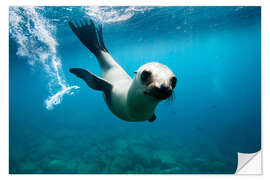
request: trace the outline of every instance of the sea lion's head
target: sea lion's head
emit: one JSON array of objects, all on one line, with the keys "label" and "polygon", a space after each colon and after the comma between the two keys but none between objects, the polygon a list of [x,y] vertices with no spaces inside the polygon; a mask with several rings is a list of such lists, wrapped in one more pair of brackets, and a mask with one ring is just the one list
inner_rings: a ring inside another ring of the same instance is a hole
[{"label": "sea lion's head", "polygon": [[172,95],[173,91],[173,90],[176,86],[177,82],[177,79],[173,72],[166,66],[162,64],[156,62],[153,62],[142,65],[137,71],[135,71],[136,75],[134,79],[137,82],[135,83],[141,87],[138,89],[141,89],[143,94],[152,98],[159,101],[164,100],[168,98]]}]

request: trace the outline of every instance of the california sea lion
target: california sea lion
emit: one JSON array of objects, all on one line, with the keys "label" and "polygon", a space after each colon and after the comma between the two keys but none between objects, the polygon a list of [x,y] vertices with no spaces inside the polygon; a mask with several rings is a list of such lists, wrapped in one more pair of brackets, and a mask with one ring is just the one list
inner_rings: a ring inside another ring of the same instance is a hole
[{"label": "california sea lion", "polygon": [[135,77],[132,79],[125,71],[112,57],[105,46],[102,33],[102,25],[97,26],[91,21],[89,22],[85,21],[76,25],[69,21],[69,26],[79,39],[96,57],[100,66],[102,74],[102,78],[84,69],[78,68],[71,68],[69,71],[85,81],[90,88],[97,90],[102,91],[106,102],[113,114],[124,120],[133,122],[136,121],[143,121],[147,120],[153,122],[156,118],[154,111],[159,102],[170,97],[177,83],[177,79],[171,70],[165,65],[155,62],[148,63],[140,67],[135,73]]}]

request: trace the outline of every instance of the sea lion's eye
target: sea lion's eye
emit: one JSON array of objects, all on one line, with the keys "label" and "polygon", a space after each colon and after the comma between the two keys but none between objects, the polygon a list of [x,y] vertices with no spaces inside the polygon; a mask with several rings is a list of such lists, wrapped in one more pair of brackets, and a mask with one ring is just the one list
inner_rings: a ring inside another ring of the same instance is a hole
[{"label": "sea lion's eye", "polygon": [[146,82],[150,79],[151,75],[151,72],[147,71],[143,71],[141,74],[141,78],[142,82]]},{"label": "sea lion's eye", "polygon": [[170,81],[171,81],[171,84],[172,88],[175,88],[177,82],[177,78],[176,77],[172,77]]}]

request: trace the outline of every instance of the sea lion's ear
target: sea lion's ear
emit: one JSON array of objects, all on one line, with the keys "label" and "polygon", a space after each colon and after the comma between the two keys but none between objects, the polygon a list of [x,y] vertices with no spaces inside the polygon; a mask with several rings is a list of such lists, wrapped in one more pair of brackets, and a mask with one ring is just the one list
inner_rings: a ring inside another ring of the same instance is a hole
[{"label": "sea lion's ear", "polygon": [[138,71],[134,71],[135,75],[137,72]]}]

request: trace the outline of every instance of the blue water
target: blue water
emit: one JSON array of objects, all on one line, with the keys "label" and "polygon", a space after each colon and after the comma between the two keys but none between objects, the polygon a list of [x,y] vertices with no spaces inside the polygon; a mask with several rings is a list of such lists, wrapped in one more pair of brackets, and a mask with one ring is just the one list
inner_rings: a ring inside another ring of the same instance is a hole
[{"label": "blue water", "polygon": [[[22,7],[10,7],[9,12],[9,103],[9,173],[26,173],[135,173],[234,173],[237,166],[237,152],[250,153],[258,151],[261,147],[261,7],[256,7]],[[103,25],[104,41],[110,53],[123,68],[133,77],[133,72],[147,62],[155,61],[165,64],[174,72],[178,79],[172,103],[164,101],[157,106],[156,113],[157,118],[155,122],[126,122],[119,119],[111,113],[104,101],[101,92],[92,90],[80,79],[68,72],[70,67],[82,67],[100,75],[100,69],[94,56],[76,37],[66,23],[90,17]]]}]

